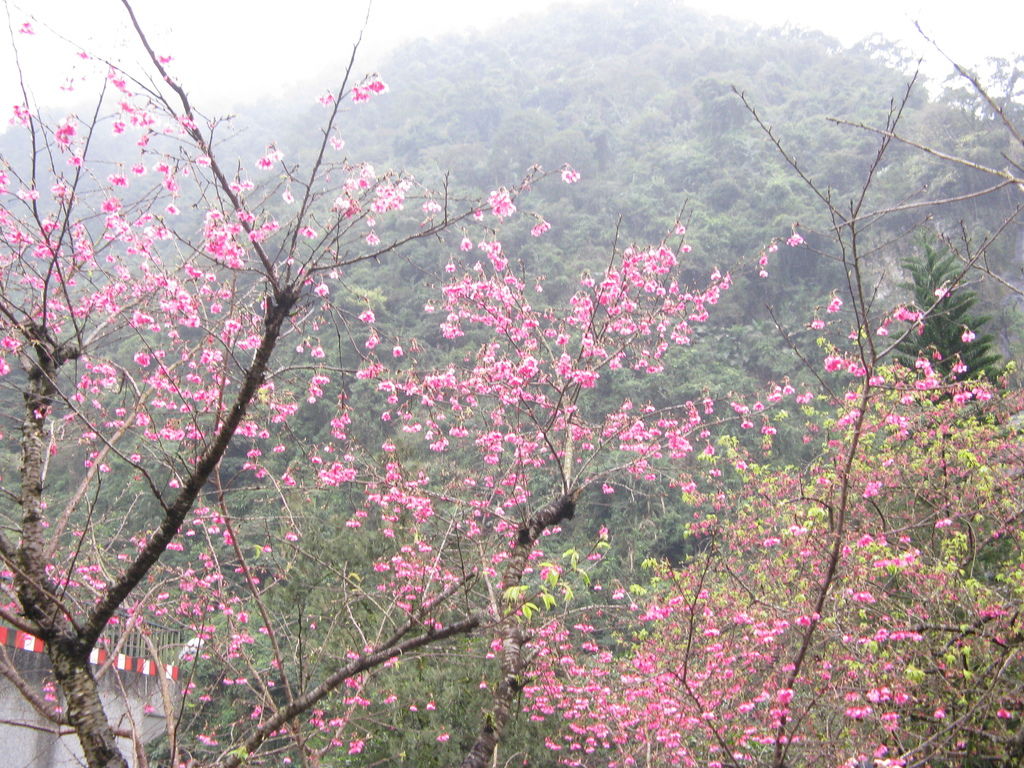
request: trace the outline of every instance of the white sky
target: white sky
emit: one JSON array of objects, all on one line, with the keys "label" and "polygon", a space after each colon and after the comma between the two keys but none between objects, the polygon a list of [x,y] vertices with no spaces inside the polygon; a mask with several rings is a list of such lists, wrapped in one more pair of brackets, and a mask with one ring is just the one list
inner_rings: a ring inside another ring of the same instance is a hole
[{"label": "white sky", "polygon": [[[322,86],[331,85],[330,73],[340,70],[366,14],[365,0],[166,0],[134,0],[134,7],[158,52],[174,55],[172,67],[206,111],[229,108],[234,99],[283,93],[323,72]],[[1024,4],[1016,0],[931,0],[860,0],[840,3],[823,0],[689,0],[685,5],[770,26],[795,26],[820,29],[849,45],[878,31],[934,60],[938,58],[912,27],[914,19],[957,60],[973,66],[987,56],[1012,56],[1024,50],[1019,40],[1024,28]],[[74,49],[103,52],[129,65],[141,59],[141,50],[127,28],[127,16],[119,0],[5,0],[34,99],[51,103],[69,72],[75,76],[76,96],[89,97],[94,91],[81,81],[85,66],[70,54]],[[377,53],[414,37],[436,35],[448,30],[488,29],[513,16],[566,5],[566,0],[516,0],[499,4],[481,0],[374,0],[359,72],[373,66]],[[0,44],[0,116],[19,99],[9,41]],[[53,33],[62,33],[73,46],[57,53]],[[22,22],[32,19],[36,36],[18,34]]]}]

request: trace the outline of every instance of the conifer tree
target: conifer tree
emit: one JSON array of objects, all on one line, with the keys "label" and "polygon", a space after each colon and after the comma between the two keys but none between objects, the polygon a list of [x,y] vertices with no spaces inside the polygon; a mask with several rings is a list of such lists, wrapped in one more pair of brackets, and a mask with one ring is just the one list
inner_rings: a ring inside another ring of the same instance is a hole
[{"label": "conifer tree", "polygon": [[940,251],[932,243],[924,242],[921,254],[903,261],[902,266],[911,279],[906,286],[912,293],[917,310],[926,313],[919,331],[906,337],[897,347],[896,359],[912,368],[920,357],[927,358],[936,372],[957,379],[981,377],[995,379],[1003,368],[993,335],[980,333],[991,318],[971,313],[978,295],[958,284],[962,269],[952,254]]}]

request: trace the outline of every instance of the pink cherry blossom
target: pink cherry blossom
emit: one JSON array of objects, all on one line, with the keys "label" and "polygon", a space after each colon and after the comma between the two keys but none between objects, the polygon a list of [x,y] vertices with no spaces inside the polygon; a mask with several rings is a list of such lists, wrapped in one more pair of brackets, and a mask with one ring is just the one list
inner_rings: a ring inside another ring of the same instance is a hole
[{"label": "pink cherry blossom", "polygon": [[507,189],[501,188],[491,192],[488,197],[488,204],[490,205],[492,214],[500,218],[505,218],[515,214],[516,208]]}]

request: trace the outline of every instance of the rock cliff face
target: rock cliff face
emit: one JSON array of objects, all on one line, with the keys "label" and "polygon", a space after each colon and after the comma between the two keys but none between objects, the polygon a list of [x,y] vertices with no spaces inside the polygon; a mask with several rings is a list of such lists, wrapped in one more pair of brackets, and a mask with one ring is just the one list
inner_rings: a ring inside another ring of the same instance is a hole
[{"label": "rock cliff face", "polygon": [[[1017,225],[1017,231],[1014,268],[1011,277],[1014,282],[1015,287],[1024,292],[1024,219],[1019,219]],[[1021,187],[1020,194],[1021,202],[1024,203],[1024,187]]]},{"label": "rock cliff face", "polygon": [[[1008,360],[1014,359],[1015,343],[1019,343],[1019,339],[1015,338],[1013,316],[1024,316],[1024,217],[1019,215],[1015,228],[1015,244],[1012,262],[1004,272],[1007,284],[1014,290],[1008,293],[1001,309],[1004,314],[1011,317],[999,323],[999,332],[1000,352]],[[1016,198],[1018,205],[1024,205],[1024,185],[1018,185]]]}]

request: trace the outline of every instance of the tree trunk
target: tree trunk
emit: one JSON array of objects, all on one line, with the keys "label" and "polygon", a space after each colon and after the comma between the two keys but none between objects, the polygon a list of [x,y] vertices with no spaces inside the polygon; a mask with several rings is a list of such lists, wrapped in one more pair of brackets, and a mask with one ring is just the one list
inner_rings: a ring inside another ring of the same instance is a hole
[{"label": "tree trunk", "polygon": [[[498,628],[502,641],[501,666],[501,680],[494,694],[494,708],[486,714],[476,741],[461,763],[461,768],[486,768],[491,761],[497,746],[512,716],[513,704],[524,685],[524,676],[527,660],[524,652],[528,637],[513,608],[503,619]],[[533,514],[519,528],[502,580],[499,597],[503,597],[509,588],[519,586],[531,551],[545,529],[573,517],[578,490],[565,494]]]},{"label": "tree trunk", "polygon": [[117,748],[113,731],[104,712],[97,684],[89,664],[89,647],[81,642],[56,595],[57,590],[47,574],[45,553],[46,531],[43,494],[46,447],[46,426],[57,390],[56,386],[57,372],[63,363],[78,356],[78,348],[54,343],[45,327],[37,326],[26,329],[33,345],[21,358],[27,374],[21,444],[21,537],[16,557],[6,557],[17,562],[15,582],[24,616],[34,625],[33,630],[44,642],[57,681],[65,697],[68,722],[76,730],[89,768],[128,768],[128,764]]},{"label": "tree trunk", "polygon": [[128,768],[128,763],[116,745],[115,736],[104,711],[97,684],[89,664],[88,651],[84,655],[69,649],[78,643],[59,640],[47,643],[47,649],[57,681],[65,696],[68,720],[77,734],[87,763],[90,768]]}]

